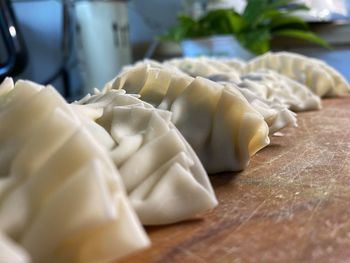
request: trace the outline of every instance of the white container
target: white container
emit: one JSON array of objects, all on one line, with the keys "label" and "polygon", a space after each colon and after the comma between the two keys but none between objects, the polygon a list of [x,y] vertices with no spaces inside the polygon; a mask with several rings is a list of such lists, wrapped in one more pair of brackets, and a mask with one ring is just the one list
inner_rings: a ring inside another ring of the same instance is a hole
[{"label": "white container", "polygon": [[123,66],[131,63],[131,50],[129,40],[128,10],[127,5],[127,1],[116,1],[118,0],[104,1],[79,1],[75,2],[76,15],[77,21],[77,46],[79,59],[85,88],[84,89],[85,94],[89,92],[94,88],[102,88],[104,84],[115,77]]},{"label": "white container", "polygon": [[192,39],[184,40],[181,43],[182,50],[184,56],[189,57],[207,56],[224,57],[234,57],[246,60],[254,57],[254,54],[243,48],[237,40],[233,36],[229,35],[225,35],[223,36],[213,36],[205,38]]}]

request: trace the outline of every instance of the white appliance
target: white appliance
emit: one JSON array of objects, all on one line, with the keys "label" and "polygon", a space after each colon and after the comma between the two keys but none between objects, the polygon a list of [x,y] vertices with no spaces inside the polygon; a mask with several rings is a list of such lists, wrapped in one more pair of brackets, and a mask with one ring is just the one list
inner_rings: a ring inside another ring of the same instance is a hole
[{"label": "white appliance", "polygon": [[123,66],[131,63],[131,50],[129,40],[128,9],[127,1],[114,0],[106,1],[101,0],[89,1],[77,1],[75,4],[77,24],[77,47],[84,84],[84,94],[88,93],[94,88],[101,89],[105,83],[109,81],[115,77]]}]

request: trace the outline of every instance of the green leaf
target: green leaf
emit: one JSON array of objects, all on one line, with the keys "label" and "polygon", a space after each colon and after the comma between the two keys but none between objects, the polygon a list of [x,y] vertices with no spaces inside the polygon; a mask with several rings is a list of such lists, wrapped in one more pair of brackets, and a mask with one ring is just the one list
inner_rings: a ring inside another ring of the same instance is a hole
[{"label": "green leaf", "polygon": [[247,31],[249,32],[241,32],[237,37],[241,44],[249,50],[253,52],[253,53],[260,54],[267,52],[269,49],[269,44],[271,37],[270,33],[268,28],[256,28],[258,29]]},{"label": "green leaf", "polygon": [[306,6],[297,4],[291,4],[289,0],[249,0],[242,16],[231,9],[226,9],[212,10],[197,20],[185,15],[178,16],[178,25],[170,29],[163,35],[162,39],[178,41],[188,38],[193,38],[204,37],[219,34],[231,34],[237,38],[243,46],[255,53],[260,54],[269,50],[270,41],[273,36],[283,36],[304,39],[323,46],[329,47],[328,43],[309,31],[308,25],[301,19],[297,17],[289,15],[292,11],[309,9]]},{"label": "green leaf", "polygon": [[307,30],[308,28],[308,26],[304,20],[298,17],[294,16],[286,16],[280,15],[272,18],[271,23],[270,25],[272,30],[274,30],[280,28],[286,27],[298,29],[302,29]]},{"label": "green leaf", "polygon": [[265,19],[269,19],[279,16],[283,16],[283,13],[281,11],[273,9],[269,9],[271,10],[267,10],[262,13],[262,17]]},{"label": "green leaf", "polygon": [[246,24],[243,18],[238,14],[234,12],[232,13],[227,15],[227,21],[231,30],[231,33],[235,33],[235,34],[240,32],[246,25]]},{"label": "green leaf", "polygon": [[201,17],[198,21],[200,23],[209,23],[215,21],[221,20],[224,17],[231,12],[231,10],[225,9],[216,9],[218,10],[213,10],[209,12],[205,15]]},{"label": "green leaf", "polygon": [[328,48],[332,47],[327,42],[313,33],[312,32],[299,30],[286,29],[284,30],[277,30],[273,32],[273,36],[280,36],[287,37],[296,38],[308,41],[314,43],[318,44],[324,47]]},{"label": "green leaf", "polygon": [[260,19],[263,12],[265,11],[269,4],[269,1],[267,0],[259,0],[251,1],[252,0],[248,1],[244,11],[243,14],[243,18],[246,22],[246,23],[252,25],[250,26],[255,27]]},{"label": "green leaf", "polygon": [[179,15],[177,18],[178,22],[183,26],[192,26],[197,23],[195,20],[190,17],[186,15]]},{"label": "green leaf", "polygon": [[208,13],[204,16],[199,19],[198,23],[203,31],[205,32],[209,32],[213,34],[226,34],[231,33],[231,30],[229,25],[226,20],[227,14],[231,11],[229,10],[220,9],[218,10],[214,10]]},{"label": "green leaf", "polygon": [[168,40],[177,42],[181,40],[183,35],[184,35],[183,30],[184,29],[178,28],[170,28],[166,35],[161,36],[161,40]]},{"label": "green leaf", "polygon": [[300,4],[290,4],[291,0],[249,0],[243,14],[243,18],[247,21],[247,23],[254,27],[259,24],[264,23],[264,19],[273,17],[277,15],[285,14],[299,10],[304,10],[307,6]]},{"label": "green leaf", "polygon": [[180,15],[179,14],[178,19],[179,24],[178,25],[171,28],[159,39],[164,40],[168,40],[178,42],[184,39],[185,38],[189,38],[196,37],[204,33],[200,30],[198,23],[190,17],[185,15]]}]

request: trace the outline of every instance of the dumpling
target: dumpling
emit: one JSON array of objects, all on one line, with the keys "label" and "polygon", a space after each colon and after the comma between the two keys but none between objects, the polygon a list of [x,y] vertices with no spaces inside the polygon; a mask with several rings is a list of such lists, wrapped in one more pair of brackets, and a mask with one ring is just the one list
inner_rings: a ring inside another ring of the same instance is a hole
[{"label": "dumpling", "polygon": [[104,127],[111,135],[115,142],[115,147],[109,151],[112,159],[120,171],[130,201],[143,224],[148,225],[168,224],[192,218],[197,213],[213,208],[217,203],[214,192],[204,169],[191,148],[170,121],[171,117],[171,112],[156,109],[133,96],[116,90],[111,90],[105,93],[98,93],[92,96],[88,100],[84,100],[85,107],[104,108],[104,115],[95,121]]},{"label": "dumpling", "polygon": [[249,89],[258,96],[271,102],[275,101],[287,106],[291,110],[296,112],[321,109],[321,102],[320,97],[316,95],[304,85],[276,72],[269,70],[260,70],[258,71],[249,73],[245,75],[241,76],[242,81],[238,85],[243,88]]},{"label": "dumpling", "polygon": [[38,91],[44,87],[44,86],[39,85],[29,81],[25,81],[21,80],[17,81],[15,85],[14,84],[12,78],[5,78],[5,79],[0,86],[2,91],[1,93],[0,100],[0,111],[5,108],[6,108],[9,103],[14,104],[20,105],[22,103],[26,102],[30,97],[35,95]]},{"label": "dumpling", "polygon": [[[236,81],[239,80],[239,71],[234,68],[230,65],[217,59],[206,57],[200,57],[198,58],[177,58],[165,61],[164,64],[166,66],[172,66],[177,68],[193,77],[203,77],[207,78],[208,76],[219,75],[226,75],[224,76],[232,81]],[[238,64],[235,65],[239,68]]]},{"label": "dumpling", "polygon": [[314,63],[322,67],[332,78],[334,82],[334,86],[326,96],[336,96],[343,95],[349,92],[350,91],[350,87],[348,81],[334,68],[329,65],[323,61],[315,58],[310,58]]},{"label": "dumpling", "polygon": [[75,112],[79,119],[84,125],[84,126],[91,134],[98,143],[108,150],[113,148],[115,144],[113,140],[104,128],[96,123],[95,120],[99,118],[103,115],[103,109],[95,109],[87,107],[83,107],[82,105],[72,104],[70,105]]},{"label": "dumpling", "polygon": [[273,101],[267,100],[260,96],[255,93],[249,89],[243,87],[239,87],[233,83],[229,82],[220,82],[223,86],[239,91],[243,95],[252,106],[256,110],[263,116],[265,121],[269,127],[269,135],[273,134],[283,128],[289,126],[297,127],[297,123],[296,114],[289,110],[287,106],[277,101]]},{"label": "dumpling", "polygon": [[[51,87],[44,88],[33,83],[22,81],[15,85],[14,89],[7,94],[0,111],[1,128],[0,133],[0,144],[6,146],[0,150],[2,158],[1,165],[4,171],[0,180],[0,231],[28,254],[33,262],[107,262],[148,246],[149,241],[128,200],[119,174],[107,153],[94,138],[86,126],[87,119],[83,122],[57,92]],[[18,104],[16,98],[20,98],[23,102]],[[7,244],[0,240],[1,245]],[[14,148],[9,150],[10,145]]]},{"label": "dumpling", "polygon": [[[117,77],[112,85],[106,86],[104,93],[111,89],[125,89],[127,93],[139,93],[142,99],[161,109],[170,110],[173,114],[171,120],[196,152],[208,172],[213,173],[225,171],[236,171],[244,169],[247,165],[251,156],[269,143],[268,134],[269,130],[262,116],[250,106],[248,102],[241,94],[212,81],[200,77],[188,79],[181,81],[182,76],[176,72],[166,75],[171,79],[163,82],[160,77],[157,85],[144,85],[145,80],[135,80],[135,75],[126,71]],[[151,74],[163,74],[163,68],[152,68]],[[130,77],[134,85],[127,81]],[[147,79],[147,74],[142,75]],[[146,72],[150,71],[149,67]]]},{"label": "dumpling", "polygon": [[345,79],[334,69],[320,60],[293,53],[285,52],[279,52],[275,53],[267,53],[249,61],[243,70],[242,74],[246,74],[259,69],[270,69],[287,76],[307,86],[317,95],[322,97],[325,96],[335,96],[344,94],[349,91],[349,85]]},{"label": "dumpling", "polygon": [[62,103],[63,99],[57,99],[49,94],[53,92],[51,88],[47,89],[41,89],[43,88],[30,82],[18,81],[16,84],[14,90],[4,97],[0,109],[0,120],[3,125],[0,126],[0,143],[1,147],[0,164],[1,175],[6,177],[9,173],[11,162],[22,146],[22,145],[28,137],[28,133],[33,129],[47,117],[57,105]]},{"label": "dumpling", "polygon": [[243,60],[236,58],[225,58],[219,57],[221,58],[217,58],[220,62],[225,64],[227,66],[234,70],[238,73],[240,74],[241,72],[244,68],[246,64],[247,63]]},{"label": "dumpling", "polygon": [[[82,113],[85,112],[86,117],[93,111],[100,111],[102,114],[95,119],[99,125],[103,127],[106,131],[110,131],[113,117],[113,110],[115,106],[122,106],[137,105],[141,104],[144,108],[152,108],[154,107],[150,104],[140,100],[139,95],[131,94],[125,94],[125,90],[114,90],[113,92],[103,93],[97,90],[96,90],[94,95],[88,94],[82,99],[70,105],[76,107],[80,107],[79,111]],[[83,106],[85,105],[89,105],[89,107]]]},{"label": "dumpling", "polygon": [[0,98],[5,95],[9,93],[14,87],[14,83],[12,78],[8,77],[6,77],[2,83],[0,85]]},{"label": "dumpling", "polygon": [[248,90],[255,94],[258,98],[271,103],[277,103],[283,105],[291,110],[296,112],[321,109],[321,98],[315,94],[306,86],[288,77],[271,70],[262,69],[254,72],[251,72],[240,77],[240,81],[236,82],[229,79],[224,75],[218,75],[208,76],[209,79],[217,82],[230,83],[237,85],[241,88]]},{"label": "dumpling", "polygon": [[[246,80],[242,81],[237,84],[233,82],[228,79],[223,75],[215,75],[208,78],[217,82],[226,87],[239,91],[247,100],[253,107],[256,110],[263,116],[265,121],[269,127],[269,133],[273,134],[279,130],[287,126],[292,126],[296,127],[297,123],[296,114],[288,109],[289,105],[283,103],[278,100],[272,99],[272,100],[265,98],[271,94],[267,87],[259,85],[253,81]],[[308,92],[312,93],[311,91],[307,90]],[[314,96],[318,98],[315,94]]]},{"label": "dumpling", "polygon": [[170,88],[175,96],[182,92],[185,87],[190,84],[193,78],[182,72],[172,67],[160,65],[154,66],[151,64],[145,62],[141,62],[132,67],[130,66],[125,70],[116,78],[105,86],[104,90],[109,90],[115,87],[124,87],[128,94],[139,94],[142,98],[142,100],[152,104],[153,105],[157,105],[161,103],[164,97]]},{"label": "dumpling", "polygon": [[1,250],[0,257],[0,262],[9,263],[29,263],[30,261],[30,257],[26,251],[21,247],[16,244],[12,241],[5,235],[0,232],[0,252]]}]

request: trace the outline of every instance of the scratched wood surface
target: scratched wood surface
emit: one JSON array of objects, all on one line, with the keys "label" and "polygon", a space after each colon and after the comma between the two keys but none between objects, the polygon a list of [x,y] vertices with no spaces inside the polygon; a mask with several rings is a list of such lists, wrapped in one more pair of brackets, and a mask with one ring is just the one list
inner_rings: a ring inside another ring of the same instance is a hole
[{"label": "scratched wood surface", "polygon": [[223,174],[210,176],[220,203],[216,209],[191,221],[162,227],[150,227],[146,229],[153,243],[150,249],[130,256],[118,262],[126,263],[169,262],[193,263],[210,262],[350,262],[350,96],[344,98],[323,100],[323,110],[315,112],[300,113],[298,117],[299,128],[284,128],[282,137],[273,137],[271,145],[253,157],[249,166],[244,172],[233,174]]}]

